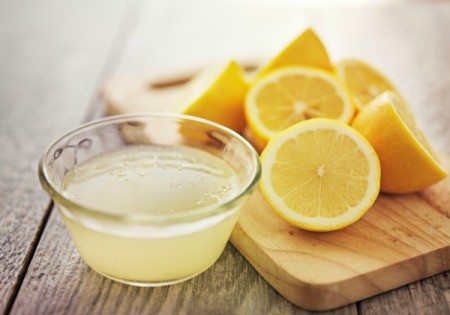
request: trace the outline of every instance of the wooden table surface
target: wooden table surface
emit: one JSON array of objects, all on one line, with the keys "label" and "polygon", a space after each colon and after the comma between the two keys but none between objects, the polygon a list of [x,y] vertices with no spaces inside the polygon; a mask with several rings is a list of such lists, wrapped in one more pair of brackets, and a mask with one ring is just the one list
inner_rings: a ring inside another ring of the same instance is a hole
[{"label": "wooden table surface", "polygon": [[[450,156],[450,2],[438,1],[381,2],[369,1],[363,5],[322,6],[313,1],[234,1],[230,0],[166,1],[122,0],[72,1],[0,1],[0,313],[9,314],[267,314],[308,314],[280,297],[230,243],[216,264],[199,276],[182,284],[158,288],[137,288],[113,282],[95,273],[81,260],[56,210],[38,182],[37,171],[38,160],[45,147],[59,135],[83,122],[102,115],[103,105],[98,96],[98,88],[105,79],[115,74],[150,73],[208,63],[231,56],[245,59],[269,56],[307,26],[313,26],[322,38],[335,61],[346,56],[352,56],[367,60],[389,76],[410,103],[424,132],[438,151]],[[450,272],[446,272],[330,312],[336,314],[450,314]]]}]

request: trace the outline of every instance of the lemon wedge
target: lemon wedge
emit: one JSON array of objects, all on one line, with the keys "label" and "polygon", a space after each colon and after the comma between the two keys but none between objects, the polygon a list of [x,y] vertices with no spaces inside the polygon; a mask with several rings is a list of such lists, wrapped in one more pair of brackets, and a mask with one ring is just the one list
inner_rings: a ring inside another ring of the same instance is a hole
[{"label": "lemon wedge", "polygon": [[360,111],[353,121],[352,126],[365,136],[375,149],[379,157],[381,165],[381,191],[391,193],[408,193],[420,190],[445,178],[449,174],[440,162],[438,156],[433,150],[423,134],[417,127],[411,111],[402,98],[392,92],[385,92]]},{"label": "lemon wedge", "polygon": [[368,104],[368,103],[381,94],[386,91],[393,91],[398,94],[397,90],[391,82],[380,72],[366,63],[355,59],[346,59],[339,62],[336,67],[336,73],[340,80],[344,82],[352,96],[354,103],[358,110],[360,110]]},{"label": "lemon wedge", "polygon": [[230,128],[239,133],[242,132],[246,124],[243,107],[244,98],[247,91],[248,85],[244,77],[244,73],[235,61],[210,67],[205,69],[188,82],[178,101],[174,105],[173,111],[195,116],[210,120]]},{"label": "lemon wedge", "polygon": [[320,39],[314,31],[310,28],[308,28],[291,42],[277,55],[259,70],[257,77],[261,78],[275,69],[286,66],[293,66],[297,65],[315,67],[323,69],[323,70],[332,71],[333,67],[325,47]]}]

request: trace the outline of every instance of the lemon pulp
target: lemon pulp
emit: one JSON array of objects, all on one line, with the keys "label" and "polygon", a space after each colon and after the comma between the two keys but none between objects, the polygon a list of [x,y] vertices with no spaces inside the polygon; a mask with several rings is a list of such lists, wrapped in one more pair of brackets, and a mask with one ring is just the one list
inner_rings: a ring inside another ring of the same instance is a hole
[{"label": "lemon pulp", "polygon": [[283,131],[270,141],[262,156],[263,174],[261,184],[261,189],[266,199],[278,214],[292,224],[305,229],[317,231],[328,231],[342,228],[356,221],[369,209],[378,195],[380,182],[380,168],[378,159],[375,152],[368,142],[352,128],[342,123],[328,119],[312,119],[297,124]]},{"label": "lemon pulp", "polygon": [[322,117],[337,119],[347,123],[352,119],[354,113],[354,109],[347,91],[334,76],[327,72],[312,68],[296,66],[278,69],[266,76],[251,87],[245,101],[245,112],[249,126],[258,146],[265,146],[268,140],[280,131],[300,121],[313,118]]},{"label": "lemon pulp", "polygon": [[354,103],[359,110],[366,106],[371,101],[379,95],[386,91],[392,91],[396,92],[396,89],[388,79],[376,69],[364,62],[354,59],[345,59],[338,63],[336,67],[336,72],[338,76],[346,85],[352,95]]}]

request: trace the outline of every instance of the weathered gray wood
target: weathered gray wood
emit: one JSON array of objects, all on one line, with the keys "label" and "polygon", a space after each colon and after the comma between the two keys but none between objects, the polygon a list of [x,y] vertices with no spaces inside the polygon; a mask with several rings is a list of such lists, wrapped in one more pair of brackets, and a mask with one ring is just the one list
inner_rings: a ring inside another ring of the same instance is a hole
[{"label": "weathered gray wood", "polygon": [[49,199],[42,190],[37,179],[37,164],[40,155],[48,144],[58,135],[79,123],[83,114],[86,110],[87,100],[91,95],[122,13],[124,1],[77,1],[71,2],[49,1],[17,1],[2,3],[0,11],[0,190],[0,314],[9,308],[19,287],[40,235],[48,214]]},{"label": "weathered gray wood", "polygon": [[[450,271],[437,276],[428,278],[393,291],[385,293],[367,300],[361,302],[358,310],[360,314],[411,314],[415,313],[426,314],[449,314],[450,312],[448,297],[450,290]],[[415,306],[413,309],[411,305]]]},{"label": "weathered gray wood", "polygon": [[[318,31],[335,57],[354,56],[366,59],[385,71],[406,95],[425,130],[441,150],[450,153],[448,130],[450,116],[445,109],[450,100],[449,81],[450,62],[447,57],[449,48],[445,29],[450,29],[450,5],[440,2],[435,6],[423,4],[395,7],[344,8],[322,9],[315,7],[283,6],[253,7],[249,5],[235,5],[178,2],[169,1],[164,4],[149,4],[139,21],[136,28],[127,38],[123,36],[115,46],[117,50],[125,45],[120,59],[113,50],[106,73],[115,69],[114,60],[118,60],[115,72],[120,73],[149,71],[153,69],[170,68],[219,58],[227,54],[273,50],[305,26],[311,23]],[[137,288],[115,283],[95,273],[81,261],[56,211],[53,211],[30,265],[12,310],[12,314],[47,314],[60,313],[83,314],[137,314],[141,313],[158,314],[259,314],[308,313],[295,307],[280,296],[268,285],[230,244],[218,262],[203,274],[185,283],[163,288]],[[395,314],[432,313],[438,314],[448,309],[449,276],[445,273],[331,312],[335,314],[353,314],[357,313],[378,314],[388,311]],[[196,15],[186,14],[195,9]],[[426,58],[431,50],[433,57]],[[252,39],[252,32],[259,34]],[[182,26],[172,27],[175,22]],[[81,84],[75,80],[73,84]]]}]

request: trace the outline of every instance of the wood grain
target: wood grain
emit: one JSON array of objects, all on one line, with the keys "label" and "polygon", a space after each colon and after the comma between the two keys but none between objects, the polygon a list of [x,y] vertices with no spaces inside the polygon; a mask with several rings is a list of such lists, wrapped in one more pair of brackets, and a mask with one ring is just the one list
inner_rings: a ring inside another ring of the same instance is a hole
[{"label": "wood grain", "polygon": [[[244,209],[230,240],[270,284],[281,294],[298,306],[313,310],[327,310],[357,301],[450,269],[450,220],[445,214],[450,206],[446,204],[445,208],[437,209],[432,205],[442,203],[441,195],[445,199],[450,193],[450,178],[421,193],[400,196],[380,195],[372,208],[356,223],[345,229],[328,233],[314,233],[295,228],[279,217],[266,202],[258,190]],[[439,190],[441,194],[433,194],[434,190]]]},{"label": "wood grain", "polygon": [[[431,277],[404,287],[377,296],[366,300],[362,303],[358,309],[358,313],[365,314],[411,314],[415,313],[420,314],[449,314],[449,301],[444,292],[447,292],[447,297],[450,288],[450,273],[448,272],[437,276]],[[412,304],[416,305],[414,310],[410,309]],[[442,291],[444,294],[438,294]]]},{"label": "wood grain", "polygon": [[[113,34],[122,13],[123,0],[111,5],[110,1],[61,3],[50,1],[31,2],[25,5],[23,1],[2,3],[0,11],[0,82],[0,142],[1,146],[0,161],[0,313],[7,311],[11,305],[36,247],[48,216],[50,200],[42,190],[37,177],[37,167],[39,156],[47,145],[57,136],[80,122],[87,106],[87,102],[94,88]],[[96,15],[98,11],[104,12],[102,16]]]}]

